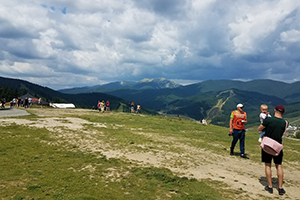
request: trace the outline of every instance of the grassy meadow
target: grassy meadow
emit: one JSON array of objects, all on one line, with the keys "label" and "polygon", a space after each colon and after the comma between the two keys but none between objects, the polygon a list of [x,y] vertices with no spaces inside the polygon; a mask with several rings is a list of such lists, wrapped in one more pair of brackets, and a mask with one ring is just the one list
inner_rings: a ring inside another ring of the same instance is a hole
[{"label": "grassy meadow", "polygon": [[[60,110],[48,108],[31,108],[27,110],[31,115],[22,117],[0,118],[0,199],[11,199],[15,200],[28,199],[57,199],[80,200],[113,199],[117,200],[140,199],[146,200],[157,199],[186,199],[190,200],[209,199],[250,199],[246,191],[242,189],[232,189],[226,183],[208,178],[198,179],[191,174],[187,175],[175,169],[186,169],[193,161],[193,152],[182,152],[187,148],[200,150],[208,154],[229,157],[229,150],[231,139],[228,135],[228,128],[200,124],[193,121],[177,118],[117,112],[103,113],[96,111],[79,109],[71,110]],[[253,163],[260,163],[260,156],[257,139],[259,135],[256,131],[256,127],[249,127],[246,138],[246,152]],[[289,163],[300,171],[300,167],[297,163],[300,159],[299,150],[299,140],[285,139],[285,162]],[[146,153],[155,157],[164,156],[168,158],[166,163],[154,164],[141,156]],[[49,127],[38,126],[52,118],[55,124]],[[81,119],[82,127],[76,127],[79,123],[73,123],[72,119]],[[135,161],[125,155],[139,155]],[[238,156],[238,144],[235,150]],[[104,152],[115,152],[111,155]]]}]

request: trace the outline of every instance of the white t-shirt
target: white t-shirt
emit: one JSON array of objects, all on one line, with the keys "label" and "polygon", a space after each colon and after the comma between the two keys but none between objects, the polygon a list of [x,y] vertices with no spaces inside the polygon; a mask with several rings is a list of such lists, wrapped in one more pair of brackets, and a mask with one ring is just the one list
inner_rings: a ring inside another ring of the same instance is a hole
[{"label": "white t-shirt", "polygon": [[260,113],[259,118],[260,116],[260,122],[263,123],[264,119],[268,117],[272,117],[271,116],[269,113],[268,115],[264,113]]}]

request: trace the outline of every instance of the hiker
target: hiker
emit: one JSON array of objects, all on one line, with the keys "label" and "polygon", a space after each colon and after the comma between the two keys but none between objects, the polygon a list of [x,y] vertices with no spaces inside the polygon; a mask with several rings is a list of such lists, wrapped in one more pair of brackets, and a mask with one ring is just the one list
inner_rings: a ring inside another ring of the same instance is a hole
[{"label": "hiker", "polygon": [[234,156],[234,149],[237,142],[239,139],[240,145],[240,157],[242,158],[249,159],[245,154],[245,125],[247,122],[247,117],[246,112],[243,111],[244,106],[242,106],[244,105],[240,103],[238,104],[237,105],[237,110],[231,112],[229,126],[230,127],[229,131],[229,135],[232,136],[233,136],[233,138],[230,149],[230,155]]},{"label": "hiker", "polygon": [[[282,137],[288,125],[288,122],[282,118],[283,113],[284,115],[285,110],[284,106],[280,105],[277,105],[274,110],[274,114],[273,117],[269,117],[264,120],[262,124],[258,127],[258,131],[262,131],[265,129],[265,136],[269,137],[273,139],[282,144]],[[285,190],[283,188],[283,172],[282,165],[283,155],[283,151],[282,149],[278,156],[274,156],[267,153],[263,150],[261,150],[261,159],[265,164],[265,172],[268,184],[264,189],[270,193],[273,193],[272,180],[271,162],[274,161],[277,172],[278,182],[278,191],[279,195],[281,195],[285,194]]]}]

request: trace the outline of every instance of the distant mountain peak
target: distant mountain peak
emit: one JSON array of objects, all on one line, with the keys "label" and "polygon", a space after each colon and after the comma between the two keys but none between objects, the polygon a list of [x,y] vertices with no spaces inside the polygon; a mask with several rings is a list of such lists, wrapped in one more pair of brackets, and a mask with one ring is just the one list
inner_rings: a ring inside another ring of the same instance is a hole
[{"label": "distant mountain peak", "polygon": [[138,82],[136,86],[137,86],[138,89],[156,89],[171,88],[175,88],[181,86],[181,85],[173,81],[167,80],[164,78],[159,78],[151,79],[145,78]]},{"label": "distant mountain peak", "polygon": [[161,78],[151,79],[145,78],[140,81],[138,82],[143,83],[155,82],[166,81],[166,79],[165,78]]}]

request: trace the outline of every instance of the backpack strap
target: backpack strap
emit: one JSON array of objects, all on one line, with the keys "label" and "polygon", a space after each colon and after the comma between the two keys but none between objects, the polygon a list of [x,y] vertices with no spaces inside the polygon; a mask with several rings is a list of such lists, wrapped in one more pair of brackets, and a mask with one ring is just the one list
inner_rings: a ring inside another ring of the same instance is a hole
[{"label": "backpack strap", "polygon": [[286,132],[288,125],[288,123],[285,119],[286,125],[286,126],[283,136],[282,141],[282,145],[286,134]]}]

